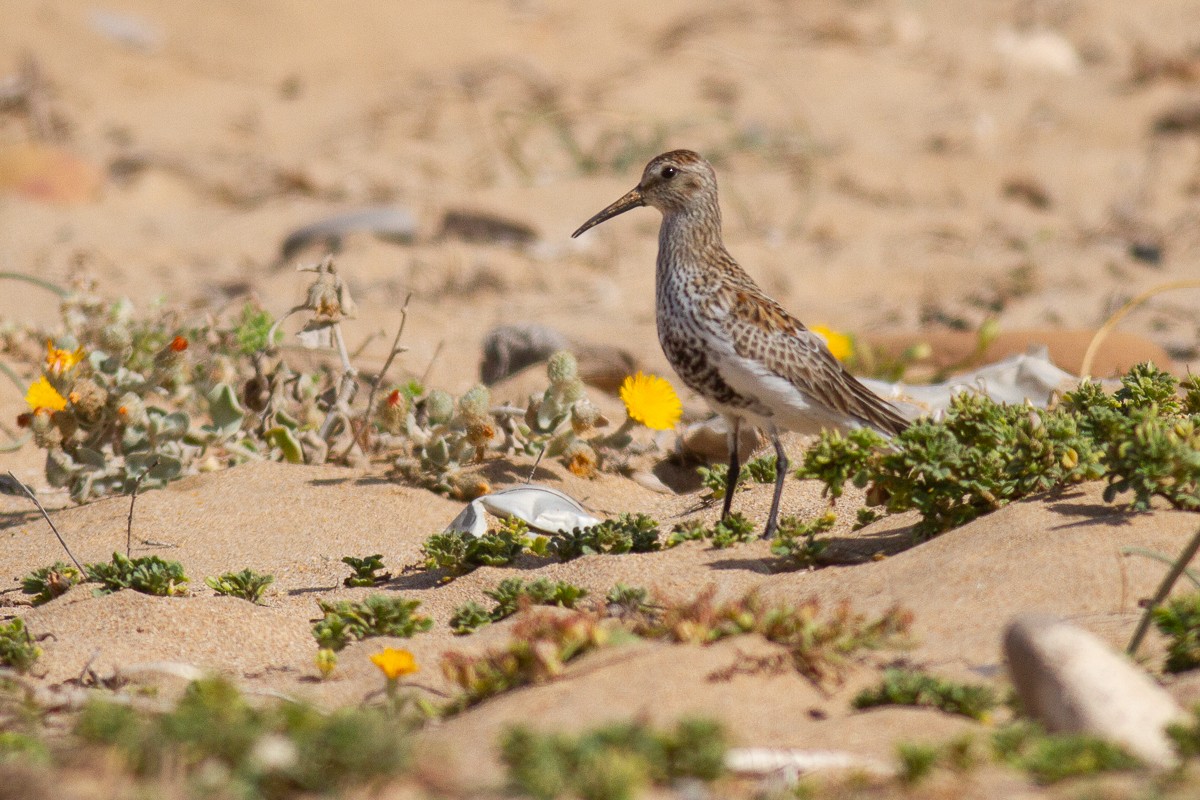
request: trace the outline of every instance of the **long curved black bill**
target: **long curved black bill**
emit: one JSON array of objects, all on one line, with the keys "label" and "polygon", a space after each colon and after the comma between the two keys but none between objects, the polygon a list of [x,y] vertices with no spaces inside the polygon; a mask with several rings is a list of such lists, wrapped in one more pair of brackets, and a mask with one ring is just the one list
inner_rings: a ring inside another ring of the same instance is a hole
[{"label": "long curved black bill", "polygon": [[634,208],[644,206],[645,202],[639,188],[636,187],[625,195],[589,219],[572,234],[570,238],[575,238],[591,228],[609,219]]}]

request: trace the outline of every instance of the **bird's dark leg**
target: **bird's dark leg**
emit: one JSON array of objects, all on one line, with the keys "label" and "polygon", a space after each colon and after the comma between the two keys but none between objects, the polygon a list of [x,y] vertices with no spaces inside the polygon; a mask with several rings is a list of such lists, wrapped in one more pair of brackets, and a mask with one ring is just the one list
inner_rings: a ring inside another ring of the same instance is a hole
[{"label": "bird's dark leg", "polygon": [[779,511],[784,483],[789,466],[788,460],[777,431],[771,430],[771,437],[777,456],[776,469],[776,479],[772,504],[764,534],[764,538],[772,538],[776,532]]},{"label": "bird's dark leg", "polygon": [[740,471],[739,448],[740,418],[734,418],[731,423],[732,427],[729,434],[729,462],[722,516],[722,521],[726,520],[730,514],[732,501],[737,484]]}]

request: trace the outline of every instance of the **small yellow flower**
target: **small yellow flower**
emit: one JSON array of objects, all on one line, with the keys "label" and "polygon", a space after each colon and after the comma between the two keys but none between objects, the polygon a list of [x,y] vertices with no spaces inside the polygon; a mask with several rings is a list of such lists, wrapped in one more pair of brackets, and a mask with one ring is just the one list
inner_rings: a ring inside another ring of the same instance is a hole
[{"label": "small yellow flower", "polygon": [[327,678],[333,671],[336,667],[338,659],[336,652],[329,648],[322,648],[317,651],[315,658],[315,664],[323,679]]},{"label": "small yellow flower", "polygon": [[61,411],[66,408],[67,402],[49,382],[45,376],[42,376],[30,386],[25,398],[29,406],[35,411],[39,409],[48,409],[52,411]]},{"label": "small yellow flower", "polygon": [[821,337],[826,343],[831,353],[840,361],[844,361],[853,356],[854,352],[853,340],[849,335],[835,331],[824,325],[819,324],[811,327],[811,331]]},{"label": "small yellow flower", "polygon": [[84,355],[82,348],[77,348],[74,352],[54,347],[52,340],[47,340],[46,373],[57,377],[67,372],[83,359]]},{"label": "small yellow flower", "polygon": [[672,386],[666,379],[653,375],[646,375],[639,371],[636,375],[627,377],[620,388],[620,397],[625,404],[630,417],[654,430],[668,430],[674,427],[681,417],[682,409],[681,403]]},{"label": "small yellow flower", "polygon": [[371,660],[383,673],[389,681],[394,681],[401,676],[417,672],[419,668],[412,653],[406,650],[390,648],[385,649],[371,656]]}]

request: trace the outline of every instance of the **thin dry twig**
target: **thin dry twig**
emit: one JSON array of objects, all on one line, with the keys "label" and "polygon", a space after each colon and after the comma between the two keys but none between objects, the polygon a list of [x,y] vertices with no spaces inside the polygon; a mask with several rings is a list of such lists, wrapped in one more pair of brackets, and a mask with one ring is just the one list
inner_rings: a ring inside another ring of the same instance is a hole
[{"label": "thin dry twig", "polygon": [[419,383],[423,386],[428,385],[428,378],[445,345],[445,339],[439,341],[429,362],[426,368],[419,379]]},{"label": "thin dry twig", "polygon": [[13,482],[21,488],[38,509],[69,557],[81,574],[85,573],[84,568],[71,552],[65,541],[45,510],[43,506],[30,489],[10,470],[7,474]]},{"label": "thin dry twig", "polygon": [[1094,335],[1085,352],[1080,371],[1081,378],[1089,378],[1092,365],[1100,346],[1109,334],[1126,315],[1144,303],[1155,295],[1176,289],[1193,288],[1200,288],[1200,280],[1193,279],[1168,282],[1156,285],[1144,291],[1128,301],[1120,308],[1110,316]]},{"label": "thin dry twig", "polygon": [[332,404],[318,432],[318,436],[323,440],[327,440],[335,422],[343,416],[357,388],[357,370],[351,362],[349,356],[341,330],[340,323],[336,322],[331,325],[331,332],[341,360],[343,370],[336,399]]},{"label": "thin dry twig", "polygon": [[132,528],[136,498],[142,482],[151,469],[153,469],[159,462],[157,455],[136,478],[131,493],[131,499],[127,522],[127,541],[126,554],[127,558],[131,558],[131,548]]},{"label": "thin dry twig", "polygon": [[361,439],[369,424],[374,406],[375,398],[379,388],[383,383],[386,374],[396,356],[408,349],[399,345],[401,339],[406,326],[408,306],[412,296],[411,291],[406,297],[400,312],[401,318],[397,333],[394,339],[388,355],[381,369],[373,381],[367,397],[366,410],[362,419],[354,429],[353,435],[345,450],[341,453],[340,458],[345,459],[356,444],[364,445]]},{"label": "thin dry twig", "polygon": [[1160,585],[1155,595],[1147,605],[1143,614],[1127,648],[1127,653],[1131,658],[1135,656],[1136,652],[1150,625],[1154,609],[1164,601],[1179,578],[1200,549],[1200,528],[1196,533],[1182,552]]}]

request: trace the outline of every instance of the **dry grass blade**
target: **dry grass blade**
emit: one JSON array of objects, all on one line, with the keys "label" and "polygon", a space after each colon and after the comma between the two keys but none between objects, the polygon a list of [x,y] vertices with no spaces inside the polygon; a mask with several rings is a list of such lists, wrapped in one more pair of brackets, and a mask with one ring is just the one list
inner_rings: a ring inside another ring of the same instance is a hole
[{"label": "dry grass blade", "polygon": [[1085,352],[1080,371],[1081,378],[1091,378],[1091,367],[1101,344],[1124,317],[1151,298],[1159,294],[1177,289],[1200,288],[1200,280],[1181,280],[1159,284],[1144,291],[1128,301],[1119,309],[1110,316],[1094,335]]},{"label": "dry grass blade", "polygon": [[349,443],[341,454],[342,459],[346,458],[356,444],[362,445],[361,441],[363,434],[369,425],[374,406],[375,398],[379,388],[382,384],[385,376],[394,359],[398,354],[407,350],[399,345],[406,326],[408,306],[412,296],[411,291],[406,297],[400,313],[401,317],[400,324],[387,358],[372,384],[367,397],[366,410],[362,419],[355,428],[354,433]]},{"label": "dry grass blade", "polygon": [[72,553],[41,503],[27,486],[17,478],[13,472],[9,471],[8,476],[28,497],[31,500],[41,513],[65,551],[82,575],[86,571]]}]

